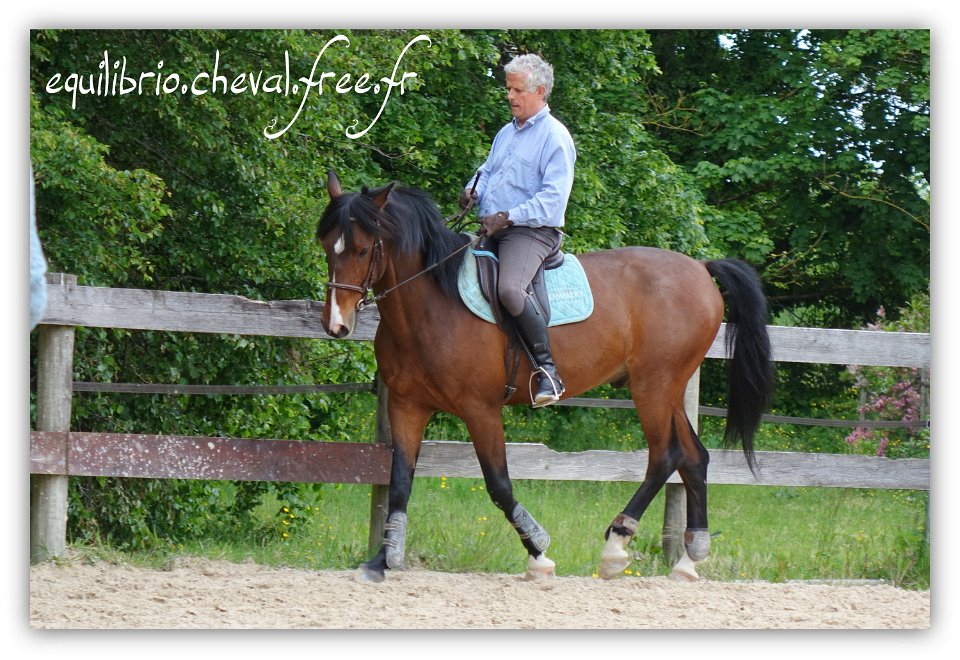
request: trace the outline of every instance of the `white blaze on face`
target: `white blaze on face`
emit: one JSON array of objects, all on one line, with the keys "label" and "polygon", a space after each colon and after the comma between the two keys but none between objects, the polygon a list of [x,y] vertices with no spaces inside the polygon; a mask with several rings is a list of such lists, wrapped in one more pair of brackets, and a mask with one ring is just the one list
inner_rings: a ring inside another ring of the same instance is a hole
[{"label": "white blaze on face", "polygon": [[[337,288],[331,288],[330,309],[330,328],[334,329],[345,325],[336,297],[337,292]],[[345,249],[345,240],[342,233],[334,245],[335,255],[339,256]],[[336,282],[335,265],[331,277],[331,281]]]}]

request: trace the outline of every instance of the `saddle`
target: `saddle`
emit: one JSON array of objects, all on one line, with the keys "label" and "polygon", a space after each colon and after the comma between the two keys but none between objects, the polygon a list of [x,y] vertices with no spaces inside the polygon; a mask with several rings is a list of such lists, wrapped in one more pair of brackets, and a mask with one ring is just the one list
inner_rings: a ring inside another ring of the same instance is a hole
[{"label": "saddle", "polygon": [[[516,379],[522,359],[525,355],[534,371],[537,366],[515,327],[513,318],[503,307],[497,294],[499,269],[496,243],[483,236],[468,256],[460,275],[460,291],[462,300],[474,314],[497,325],[509,340],[505,358],[507,378],[504,400],[509,400],[516,391]],[[593,298],[584,271],[575,256],[564,254],[558,245],[539,268],[527,290],[549,326],[576,322],[589,317],[593,310]],[[560,313],[554,314],[553,302]]]}]

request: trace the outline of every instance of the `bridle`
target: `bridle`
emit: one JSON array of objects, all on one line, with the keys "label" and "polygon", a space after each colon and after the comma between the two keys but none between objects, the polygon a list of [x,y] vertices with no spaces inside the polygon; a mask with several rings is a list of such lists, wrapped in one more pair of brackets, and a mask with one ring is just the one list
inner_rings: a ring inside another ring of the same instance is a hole
[{"label": "bridle", "polygon": [[377,227],[377,232],[368,269],[362,284],[356,285],[328,281],[325,286],[329,289],[340,289],[360,293],[361,297],[357,302],[356,311],[360,312],[371,303],[376,304],[390,293],[436,268],[445,262],[476,244],[480,239],[480,237],[475,238],[435,263],[414,274],[410,277],[378,294],[370,295],[374,284],[382,277],[385,266],[384,259],[384,248],[379,221]]},{"label": "bridle", "polygon": [[326,283],[327,289],[340,289],[360,293],[361,297],[356,306],[358,313],[371,302],[375,303],[385,295],[369,297],[373,284],[382,277],[384,266],[384,250],[379,221],[371,257],[366,275],[362,283],[358,285],[339,283],[331,280]]}]

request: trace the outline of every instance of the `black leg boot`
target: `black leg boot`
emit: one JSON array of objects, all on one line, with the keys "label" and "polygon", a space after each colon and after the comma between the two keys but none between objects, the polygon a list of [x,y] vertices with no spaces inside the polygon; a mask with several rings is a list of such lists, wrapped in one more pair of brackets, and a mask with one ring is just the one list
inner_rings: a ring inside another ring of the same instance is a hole
[{"label": "black leg boot", "polygon": [[532,299],[528,297],[522,313],[514,318],[515,323],[520,335],[530,352],[539,369],[537,390],[532,395],[532,404],[534,408],[544,407],[557,402],[564,392],[565,388],[558,374],[556,365],[552,356],[545,319]]}]

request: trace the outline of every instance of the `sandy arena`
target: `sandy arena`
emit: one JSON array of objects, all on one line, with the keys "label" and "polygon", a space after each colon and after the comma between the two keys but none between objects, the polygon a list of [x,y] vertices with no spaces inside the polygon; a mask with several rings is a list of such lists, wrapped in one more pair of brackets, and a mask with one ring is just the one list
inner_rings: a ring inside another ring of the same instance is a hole
[{"label": "sandy arena", "polygon": [[176,560],[166,571],[100,562],[91,564],[77,559],[30,567],[30,627],[50,629],[572,629],[580,630],[625,629],[925,629],[930,628],[930,592],[909,591],[886,585],[850,585],[795,583],[730,583],[703,581],[695,584],[676,583],[665,577],[625,577],[611,581],[579,577],[558,577],[544,582],[527,582],[521,576],[498,574],[456,574],[419,570],[388,573],[387,581],[378,585],[357,582],[354,571],[315,571],[187,558]]}]

